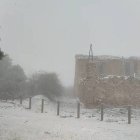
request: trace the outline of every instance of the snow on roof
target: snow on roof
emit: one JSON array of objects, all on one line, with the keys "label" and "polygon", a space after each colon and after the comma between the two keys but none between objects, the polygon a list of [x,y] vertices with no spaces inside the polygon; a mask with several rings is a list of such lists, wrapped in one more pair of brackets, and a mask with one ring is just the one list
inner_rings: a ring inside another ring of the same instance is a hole
[{"label": "snow on roof", "polygon": [[[120,59],[124,58],[125,59],[129,59],[140,60],[140,57],[133,56],[127,57],[123,57],[108,55],[97,55],[99,56],[94,56],[94,59],[98,59],[102,60],[109,59]],[[89,56],[87,55],[78,54],[74,57],[77,59],[88,59]]]}]

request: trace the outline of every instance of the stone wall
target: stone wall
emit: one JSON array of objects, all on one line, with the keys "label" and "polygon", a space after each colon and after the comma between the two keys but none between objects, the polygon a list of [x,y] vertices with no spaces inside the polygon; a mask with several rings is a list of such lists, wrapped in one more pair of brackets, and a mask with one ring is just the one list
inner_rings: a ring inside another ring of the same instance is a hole
[{"label": "stone wall", "polygon": [[[109,94],[115,97],[117,94],[118,96],[116,97],[118,97],[122,96],[122,101],[128,102],[123,97],[123,94],[128,99],[126,91],[131,91],[132,93],[132,89],[135,90],[134,93],[139,95],[140,98],[140,95],[136,92],[140,90],[140,82],[136,79],[139,79],[140,75],[140,59],[138,58],[124,58],[105,56],[98,56],[94,57],[94,62],[89,64],[88,61],[88,56],[81,55],[77,55],[76,57],[75,70],[75,83],[74,85],[75,93],[83,103],[87,104],[85,105],[92,104],[98,104],[104,97],[104,102],[107,102],[107,98],[108,94]],[[132,84],[130,79],[125,80],[127,79],[123,78],[126,76],[128,77],[131,76],[135,76],[136,80],[132,81],[138,86],[135,88],[134,84]],[[109,75],[113,75],[113,78],[108,78],[110,79],[105,80]],[[90,71],[92,72],[87,71],[87,69],[90,65]],[[121,84],[123,84],[127,87],[122,87]],[[114,77],[116,77],[116,83],[113,82],[115,81]],[[118,98],[114,99],[114,100],[119,100]],[[91,78],[88,78],[89,74]],[[95,74],[96,75],[98,76],[96,78]],[[110,102],[111,104],[111,99]],[[116,102],[118,105],[117,101]],[[119,103],[122,104],[124,103]]]}]

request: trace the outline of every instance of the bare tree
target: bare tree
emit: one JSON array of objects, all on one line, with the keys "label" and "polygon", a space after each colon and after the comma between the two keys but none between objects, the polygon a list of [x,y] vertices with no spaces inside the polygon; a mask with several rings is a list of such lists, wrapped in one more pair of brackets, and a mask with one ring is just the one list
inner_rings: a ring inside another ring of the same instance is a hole
[{"label": "bare tree", "polygon": [[38,73],[33,75],[30,79],[28,83],[31,94],[34,95],[40,94],[44,95],[50,99],[53,100],[55,100],[55,98],[60,97],[63,91],[63,86],[61,84],[60,80],[58,78],[57,74],[53,73],[49,73],[46,72],[42,73]]}]

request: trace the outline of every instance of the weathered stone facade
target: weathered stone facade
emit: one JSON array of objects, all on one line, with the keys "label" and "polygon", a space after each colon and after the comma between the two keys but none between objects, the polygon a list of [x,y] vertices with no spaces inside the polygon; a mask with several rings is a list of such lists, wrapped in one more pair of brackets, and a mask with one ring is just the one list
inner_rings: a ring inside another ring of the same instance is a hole
[{"label": "weathered stone facade", "polygon": [[94,57],[94,61],[93,62],[89,62],[88,60],[88,56],[78,55],[76,56],[75,75],[75,92],[76,94],[79,98],[87,107],[91,107],[97,105],[101,103],[111,104],[115,105],[134,104],[132,105],[140,104],[140,83],[139,79],[140,71],[140,59],[138,58],[122,58],[116,57],[102,56]]}]

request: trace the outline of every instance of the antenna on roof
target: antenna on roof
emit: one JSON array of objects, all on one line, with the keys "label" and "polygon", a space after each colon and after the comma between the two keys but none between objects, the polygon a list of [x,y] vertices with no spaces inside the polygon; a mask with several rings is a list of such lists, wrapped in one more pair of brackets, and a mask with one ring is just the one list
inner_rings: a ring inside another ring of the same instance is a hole
[{"label": "antenna on roof", "polygon": [[88,56],[89,61],[92,61],[93,63],[93,53],[92,44],[90,44],[89,57]]}]

